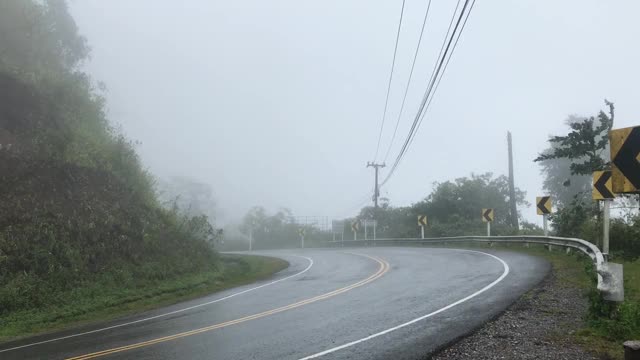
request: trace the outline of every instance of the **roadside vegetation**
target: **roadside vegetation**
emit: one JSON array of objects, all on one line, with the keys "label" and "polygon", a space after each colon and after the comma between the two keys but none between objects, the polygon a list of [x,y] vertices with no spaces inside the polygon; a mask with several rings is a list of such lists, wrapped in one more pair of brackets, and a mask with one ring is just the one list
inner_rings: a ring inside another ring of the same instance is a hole
[{"label": "roadside vegetation", "polygon": [[94,81],[81,69],[90,52],[87,42],[79,33],[64,0],[7,0],[0,2],[0,173],[0,339],[39,331],[81,320],[94,320],[202,294],[270,274],[281,269],[285,265],[277,261],[256,258],[246,259],[222,257],[213,249],[217,234],[211,216],[203,209],[197,211],[176,201],[168,203],[158,196],[154,178],[147,172],[136,153],[135,146],[107,116],[105,101],[106,85]]},{"label": "roadside vegetation", "polygon": [[58,293],[45,306],[13,312],[2,318],[2,326],[0,326],[0,342],[37,333],[113,319],[147,310],[164,306],[210,294],[215,292],[267,278],[288,266],[286,261],[270,257],[255,256],[221,255],[218,268],[206,271],[196,272],[164,280],[154,280],[129,278],[125,280],[115,277],[110,273],[97,277],[93,282],[80,285],[65,292]]}]

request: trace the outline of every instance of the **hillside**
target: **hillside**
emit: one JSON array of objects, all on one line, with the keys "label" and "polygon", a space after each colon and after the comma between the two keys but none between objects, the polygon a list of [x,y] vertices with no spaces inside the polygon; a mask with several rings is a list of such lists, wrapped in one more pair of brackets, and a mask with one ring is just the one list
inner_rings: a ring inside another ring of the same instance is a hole
[{"label": "hillside", "polygon": [[[0,328],[21,322],[25,318],[17,315],[39,312],[69,303],[69,295],[84,289],[94,289],[84,293],[88,303],[102,296],[118,303],[118,292],[158,285],[162,281],[178,281],[181,277],[215,273],[221,267],[219,257],[210,244],[212,227],[204,216],[190,217],[162,207],[157,200],[153,179],[143,167],[131,142],[106,118],[105,101],[99,88],[79,67],[89,52],[85,41],[79,34],[63,0],[44,1],[12,0],[0,4],[0,90],[0,320]],[[49,30],[45,32],[36,31],[40,26]],[[94,293],[99,284],[101,293]]]}]

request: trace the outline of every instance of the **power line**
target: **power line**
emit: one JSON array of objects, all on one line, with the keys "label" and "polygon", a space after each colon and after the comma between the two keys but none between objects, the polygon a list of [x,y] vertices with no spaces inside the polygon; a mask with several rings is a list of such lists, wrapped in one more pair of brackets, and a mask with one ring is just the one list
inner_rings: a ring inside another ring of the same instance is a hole
[{"label": "power line", "polygon": [[[390,171],[382,183],[383,186],[391,177],[397,168],[413,139],[426,113],[426,107],[431,104],[435,90],[439,84],[457,44],[475,2],[473,1],[467,12],[466,10],[469,4],[470,0],[465,0],[463,7],[458,16],[458,18],[452,32],[450,32],[452,22],[455,19],[458,5],[454,11],[448,32],[445,38],[446,47],[443,47],[444,51],[440,54],[426,90],[410,130],[400,151]],[[455,37],[456,40],[454,46],[450,47]],[[460,25],[464,18],[464,22],[462,28]],[[460,26],[460,32],[457,31]],[[449,37],[449,32],[452,35]]]},{"label": "power line", "polygon": [[435,62],[431,75],[427,84],[427,90],[426,90],[418,110],[406,139],[390,171],[385,179],[383,180],[382,185],[384,185],[390,178],[399,164],[400,161],[404,154],[417,125],[420,116],[431,91],[433,84],[434,77],[438,69],[438,65],[443,57],[443,53],[448,39],[450,39],[451,30],[454,23],[461,0],[458,0],[450,21],[446,34],[444,38],[438,55]]},{"label": "power line", "polygon": [[408,92],[410,86],[415,65],[419,51],[430,8],[431,4],[431,0],[429,0],[427,8],[425,14],[418,42],[415,50],[411,68],[408,80],[405,89],[401,106],[395,125],[393,134],[385,155],[383,162],[386,162],[387,159],[395,139],[402,114],[404,109],[407,96]]},{"label": "power line", "polygon": [[387,90],[383,115],[378,138],[375,155],[373,160],[375,161],[378,155],[382,133],[384,128],[390,92],[391,84],[392,82],[398,45],[405,5],[405,0],[403,0],[402,3],[400,18],[398,26],[395,44],[391,70],[390,73]]},{"label": "power line", "polygon": [[[437,81],[432,94],[423,112],[420,120],[418,124],[416,130],[416,134],[419,129],[433,100],[438,89],[441,81],[445,73],[462,33],[465,27],[470,14],[475,4],[475,0],[473,0],[463,23],[460,31],[457,35],[457,37],[452,49],[451,53],[447,59],[442,72],[437,80]],[[415,134],[408,145],[410,146],[415,138]]]}]

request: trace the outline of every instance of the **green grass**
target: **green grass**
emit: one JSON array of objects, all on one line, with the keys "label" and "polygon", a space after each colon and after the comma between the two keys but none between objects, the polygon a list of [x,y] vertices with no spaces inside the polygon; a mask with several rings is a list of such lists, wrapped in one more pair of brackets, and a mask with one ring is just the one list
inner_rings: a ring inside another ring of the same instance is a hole
[{"label": "green grass", "polygon": [[39,308],[34,310],[13,312],[0,319],[0,342],[32,335],[114,319],[119,317],[176,303],[266,278],[287,267],[288,263],[281,259],[259,256],[237,255],[222,255],[219,269],[203,273],[191,274],[168,280],[147,284],[143,286],[121,288],[109,280],[93,282],[93,284],[74,289],[67,294],[68,300],[64,305]]}]

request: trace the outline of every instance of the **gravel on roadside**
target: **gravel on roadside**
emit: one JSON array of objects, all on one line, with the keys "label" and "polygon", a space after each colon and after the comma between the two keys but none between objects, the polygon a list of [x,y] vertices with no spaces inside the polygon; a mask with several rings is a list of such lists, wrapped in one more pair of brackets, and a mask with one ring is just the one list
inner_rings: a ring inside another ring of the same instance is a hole
[{"label": "gravel on roadside", "polygon": [[436,360],[461,359],[523,359],[596,360],[600,358],[571,342],[570,335],[584,326],[584,318],[588,308],[588,302],[580,288],[560,285],[553,269],[548,276],[535,288],[518,300],[496,319],[486,324],[471,335],[438,352],[429,358]]}]

